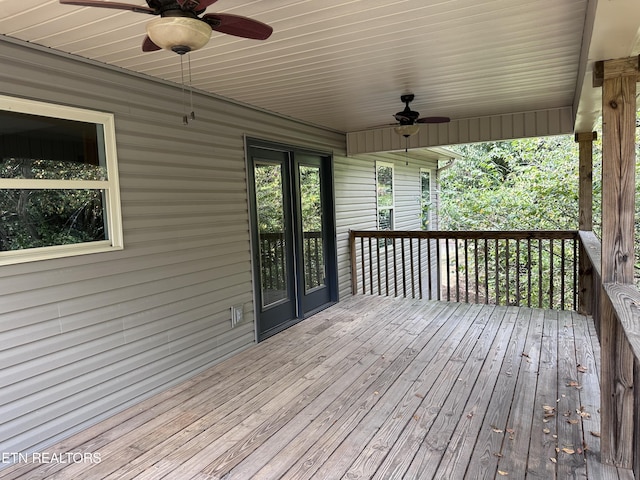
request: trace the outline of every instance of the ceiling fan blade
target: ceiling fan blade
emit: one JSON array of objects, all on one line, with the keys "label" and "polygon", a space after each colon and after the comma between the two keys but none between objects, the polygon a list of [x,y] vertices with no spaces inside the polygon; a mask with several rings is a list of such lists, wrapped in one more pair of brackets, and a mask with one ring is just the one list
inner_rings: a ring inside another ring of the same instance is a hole
[{"label": "ceiling fan blade", "polygon": [[160,47],[153,42],[148,36],[145,36],[145,38],[142,45],[142,51],[145,52],[149,52],[154,51],[161,50],[161,47]]},{"label": "ceiling fan blade", "polygon": [[265,40],[273,33],[273,28],[261,22],[246,17],[229,14],[207,14],[200,18],[209,24],[214,31],[246,38],[261,40]]},{"label": "ceiling fan blade", "polygon": [[157,12],[152,8],[117,2],[109,2],[98,0],[59,0],[59,4],[94,7],[128,10],[138,13],[157,14]]},{"label": "ceiling fan blade", "polygon": [[420,118],[415,122],[418,123],[446,123],[450,122],[450,118],[448,117],[439,117],[436,116],[432,117],[426,117]]}]

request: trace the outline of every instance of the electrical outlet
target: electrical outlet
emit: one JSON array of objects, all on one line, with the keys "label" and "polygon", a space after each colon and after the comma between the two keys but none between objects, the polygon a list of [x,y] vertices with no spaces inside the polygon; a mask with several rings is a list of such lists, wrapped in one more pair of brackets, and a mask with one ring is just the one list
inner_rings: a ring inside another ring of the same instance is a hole
[{"label": "electrical outlet", "polygon": [[241,305],[236,305],[231,307],[231,326],[235,328],[238,324],[242,322],[243,318],[243,306]]}]

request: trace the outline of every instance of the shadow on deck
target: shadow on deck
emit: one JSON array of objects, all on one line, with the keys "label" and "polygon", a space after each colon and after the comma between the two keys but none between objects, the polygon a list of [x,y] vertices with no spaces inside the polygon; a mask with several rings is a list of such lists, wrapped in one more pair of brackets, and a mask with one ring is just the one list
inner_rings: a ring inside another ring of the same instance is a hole
[{"label": "shadow on deck", "polygon": [[354,296],[190,379],[50,448],[47,452],[99,452],[101,462],[33,465],[19,464],[0,472],[0,478],[102,478],[241,479],[301,479],[378,478],[415,479],[557,478],[632,479],[631,472],[601,465],[599,434],[599,347],[592,321],[573,312],[364,296]]}]

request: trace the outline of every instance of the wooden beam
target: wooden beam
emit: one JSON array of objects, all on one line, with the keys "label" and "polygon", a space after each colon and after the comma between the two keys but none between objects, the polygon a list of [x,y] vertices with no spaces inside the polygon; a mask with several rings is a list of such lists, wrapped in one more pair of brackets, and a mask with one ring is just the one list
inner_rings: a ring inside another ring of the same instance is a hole
[{"label": "wooden beam", "polygon": [[593,69],[593,87],[602,87],[605,79],[612,79],[624,76],[633,76],[636,78],[636,82],[640,81],[640,56],[626,58],[595,62]]},{"label": "wooden beam", "polygon": [[[635,193],[635,142],[636,108],[636,83],[638,79],[638,56],[633,58],[605,61],[596,69],[602,80],[603,138],[602,207],[602,283],[633,285]],[[604,294],[601,306],[601,450],[603,462],[629,469],[634,465],[634,442],[633,437],[635,413],[633,392],[634,366],[633,356],[628,343],[622,341],[623,333],[610,300]]]}]

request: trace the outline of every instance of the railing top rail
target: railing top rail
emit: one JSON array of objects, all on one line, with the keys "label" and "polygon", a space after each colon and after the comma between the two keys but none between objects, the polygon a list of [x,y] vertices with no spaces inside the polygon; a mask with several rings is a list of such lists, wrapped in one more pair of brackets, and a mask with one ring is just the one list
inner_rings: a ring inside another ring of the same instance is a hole
[{"label": "railing top rail", "polygon": [[578,230],[543,230],[521,231],[519,230],[511,231],[407,231],[351,230],[350,234],[355,237],[388,238],[460,239],[569,239],[577,239],[579,234]]},{"label": "railing top rail", "polygon": [[640,293],[634,285],[608,283],[604,283],[603,287],[607,294],[611,302],[612,307],[623,329],[624,333],[636,359],[640,359]]}]

